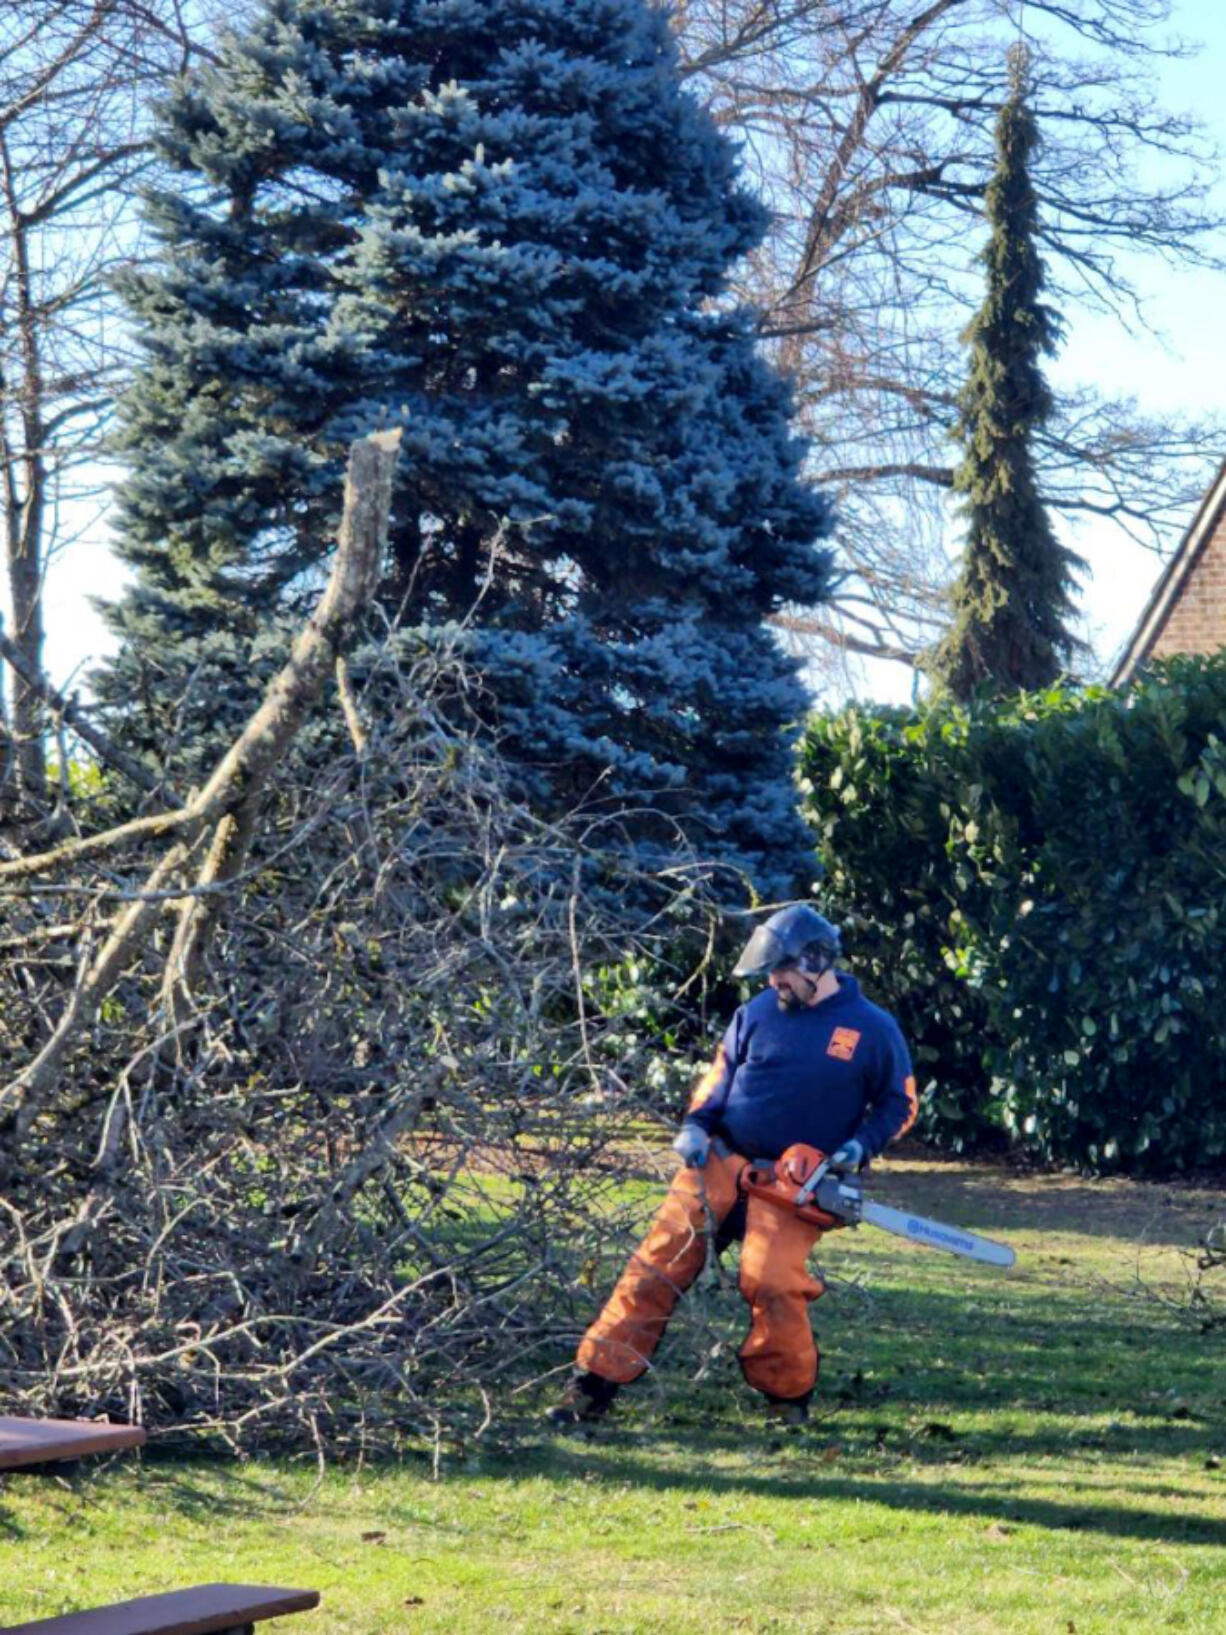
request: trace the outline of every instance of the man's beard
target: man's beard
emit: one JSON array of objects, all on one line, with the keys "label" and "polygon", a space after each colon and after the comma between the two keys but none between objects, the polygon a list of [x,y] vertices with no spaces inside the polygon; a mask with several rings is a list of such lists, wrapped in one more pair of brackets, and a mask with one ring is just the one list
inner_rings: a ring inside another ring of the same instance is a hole
[{"label": "man's beard", "polygon": [[819,988],[819,982],[807,972],[797,970],[795,973],[805,985],[808,991],[803,996],[790,987],[775,989],[779,1010],[786,1012],[808,1008],[813,1002]]}]

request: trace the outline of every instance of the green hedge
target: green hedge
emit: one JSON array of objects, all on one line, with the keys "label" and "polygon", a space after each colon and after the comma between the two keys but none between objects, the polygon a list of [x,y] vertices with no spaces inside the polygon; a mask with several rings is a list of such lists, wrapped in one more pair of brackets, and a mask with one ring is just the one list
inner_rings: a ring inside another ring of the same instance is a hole
[{"label": "green hedge", "polygon": [[842,924],[849,961],[872,996],[896,1014],[912,1047],[921,1094],[917,1133],[958,1149],[983,1146],[1001,1126],[986,1094],[981,1049],[987,1013],[982,994],[949,967],[945,952],[951,945],[950,915],[973,882],[948,845],[953,809],[947,791],[956,787],[967,734],[966,715],[883,708],[812,717],[802,744],[802,784],[806,813],[817,828],[823,865],[823,906]]},{"label": "green hedge", "polygon": [[830,908],[848,923],[849,957],[874,994],[898,1014],[914,1046],[922,1090],[921,1131],[955,1148],[979,1146],[996,1134],[1055,1158],[1101,1168],[1155,1171],[1218,1162],[1226,1152],[1226,1008],[1217,985],[1226,961],[1226,658],[1173,660],[1129,693],[1059,688],[1000,704],[850,711],[812,719],[802,748],[805,800],[827,869]]}]

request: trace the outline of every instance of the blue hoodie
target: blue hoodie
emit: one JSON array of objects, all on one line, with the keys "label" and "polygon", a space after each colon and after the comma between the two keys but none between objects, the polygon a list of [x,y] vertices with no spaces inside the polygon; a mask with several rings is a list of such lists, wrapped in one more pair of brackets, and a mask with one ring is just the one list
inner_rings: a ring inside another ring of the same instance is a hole
[{"label": "blue hoodie", "polygon": [[839,990],[815,1006],[784,1010],[770,988],[736,1011],[711,1068],[698,1086],[685,1119],[750,1158],[775,1159],[792,1144],[805,1142],[829,1154],[854,1137],[870,1158],[911,1127],[917,1113],[916,1086],[908,1051],[896,1022],[888,1013],[864,998],[854,977],[838,972]]}]

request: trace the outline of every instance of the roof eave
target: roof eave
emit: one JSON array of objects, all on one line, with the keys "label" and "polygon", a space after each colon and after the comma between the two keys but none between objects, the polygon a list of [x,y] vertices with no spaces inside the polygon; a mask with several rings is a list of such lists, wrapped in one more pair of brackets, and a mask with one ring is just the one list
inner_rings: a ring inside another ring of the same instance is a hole
[{"label": "roof eave", "polygon": [[1113,688],[1126,686],[1150,654],[1187,580],[1226,506],[1226,460],[1224,460],[1182,541],[1157,581],[1132,636],[1112,672],[1108,684]]}]

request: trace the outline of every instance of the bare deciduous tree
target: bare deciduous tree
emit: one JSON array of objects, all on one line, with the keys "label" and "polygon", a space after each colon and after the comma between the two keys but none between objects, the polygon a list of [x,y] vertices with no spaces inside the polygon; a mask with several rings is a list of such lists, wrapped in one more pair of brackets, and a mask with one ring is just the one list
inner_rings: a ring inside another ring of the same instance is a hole
[{"label": "bare deciduous tree", "polygon": [[[954,398],[965,367],[959,337],[981,293],[974,257],[986,237],[981,202],[992,163],[992,125],[1007,86],[1006,48],[1016,36],[1019,6],[1005,0],[684,0],[676,25],[695,87],[744,142],[746,163],[777,215],[776,232],[745,275],[744,292],[764,310],[763,335],[798,379],[803,424],[815,442],[811,475],[838,495],[847,576],[833,620],[779,622],[855,651],[913,662],[942,625]],[[1169,0],[1027,0],[1024,22],[1036,45],[1035,113],[1046,142],[1035,168],[1051,297],[1057,307],[1114,313],[1123,325],[1144,321],[1135,280],[1138,253],[1181,265],[1222,265],[1222,216],[1210,199],[1214,154],[1193,119],[1164,112],[1154,97],[1154,66],[1188,48],[1165,37]],[[1174,419],[1101,396],[1089,385],[1064,399],[1038,450],[1045,499],[1058,515],[1110,517],[1143,542],[1161,549],[1221,450],[1222,426]]]},{"label": "bare deciduous tree", "polygon": [[0,792],[37,812],[46,798],[43,656],[43,586],[51,551],[66,548],[80,523],[79,507],[97,495],[99,445],[125,355],[107,276],[134,249],[134,192],[146,160],[144,137],[149,96],[187,59],[187,31],[180,0],[9,0],[0,14],[0,496],[12,642],[23,664],[11,670]]}]

